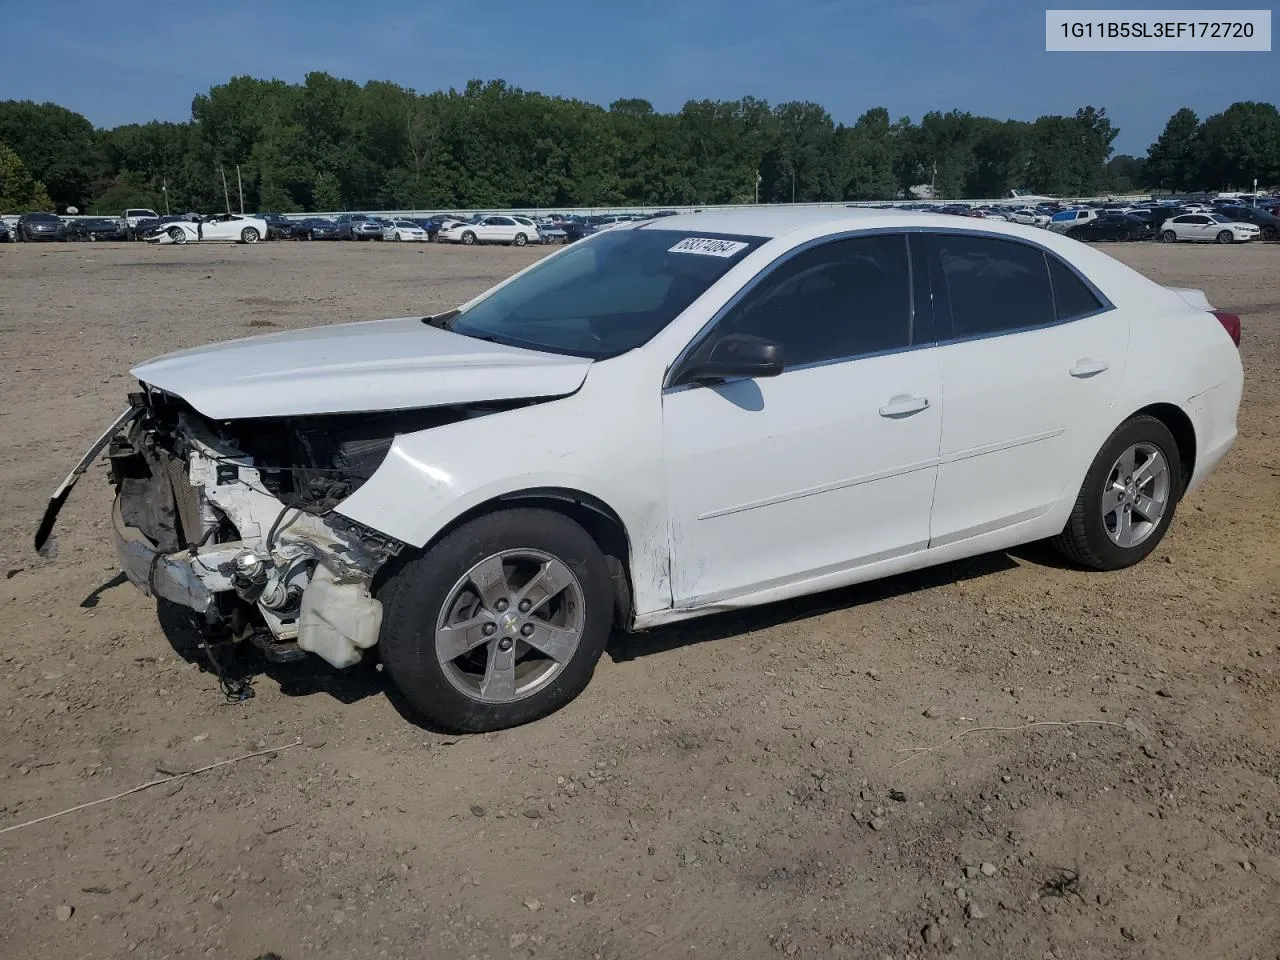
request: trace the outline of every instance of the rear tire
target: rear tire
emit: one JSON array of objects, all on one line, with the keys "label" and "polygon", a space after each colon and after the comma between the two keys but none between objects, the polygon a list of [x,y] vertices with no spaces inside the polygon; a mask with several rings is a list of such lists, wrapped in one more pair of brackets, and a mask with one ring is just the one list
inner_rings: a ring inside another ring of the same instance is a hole
[{"label": "rear tire", "polygon": [[[380,639],[382,663],[393,682],[414,709],[438,728],[462,732],[480,732],[509,728],[544,717],[575,699],[588,684],[613,627],[614,593],[606,561],[597,545],[581,526],[559,513],[541,509],[519,508],[488,513],[459,527],[426,552],[401,566],[380,593],[384,608]],[[531,611],[520,601],[528,573],[542,565],[551,586],[544,597],[534,589]],[[540,653],[535,642],[557,651],[557,658]],[[482,599],[476,577],[489,584]]]},{"label": "rear tire", "polygon": [[522,246],[527,245],[528,239],[525,233],[518,233],[513,240],[515,246]]},{"label": "rear tire", "polygon": [[1140,562],[1157,547],[1169,527],[1182,494],[1182,466],[1176,440],[1162,421],[1149,415],[1138,415],[1122,423],[1105,442],[1087,472],[1068,521],[1061,534],[1052,541],[1054,546],[1069,559],[1086,568],[1108,571],[1118,570]]}]

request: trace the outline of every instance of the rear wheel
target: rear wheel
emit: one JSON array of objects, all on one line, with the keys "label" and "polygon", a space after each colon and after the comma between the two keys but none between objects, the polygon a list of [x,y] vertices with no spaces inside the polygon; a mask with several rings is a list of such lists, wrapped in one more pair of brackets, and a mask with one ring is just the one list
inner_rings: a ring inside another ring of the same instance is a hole
[{"label": "rear wheel", "polygon": [[1231,230],[1223,230],[1218,233],[1216,237],[1217,242],[1221,244],[1229,244],[1234,242],[1235,238]]},{"label": "rear wheel", "polygon": [[613,590],[606,562],[597,545],[581,526],[559,513],[537,509],[511,509],[484,515],[464,525],[396,572],[383,590],[384,615],[380,640],[382,662],[394,683],[413,707],[438,727],[477,733],[511,727],[546,716],[574,699],[587,685],[608,638],[613,620]]},{"label": "rear wheel", "polygon": [[1160,235],[1161,242],[1170,243],[1176,242],[1177,236],[1173,230],[1165,230]]},{"label": "rear wheel", "polygon": [[525,233],[518,233],[513,240],[515,246],[522,246],[527,245],[528,239]]},{"label": "rear wheel", "polygon": [[1104,444],[1087,473],[1068,522],[1053,544],[1066,556],[1081,565],[1098,570],[1116,570],[1136,564],[1154,550],[1166,532],[1182,494],[1182,468],[1178,446],[1166,425],[1154,417],[1143,415],[1132,417],[1117,428]]}]

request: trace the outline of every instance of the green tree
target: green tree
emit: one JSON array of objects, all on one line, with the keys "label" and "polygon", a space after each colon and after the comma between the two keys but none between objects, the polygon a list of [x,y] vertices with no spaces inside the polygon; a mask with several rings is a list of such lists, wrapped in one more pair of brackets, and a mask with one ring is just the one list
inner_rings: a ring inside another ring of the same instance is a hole
[{"label": "green tree", "polygon": [[44,184],[31,176],[18,154],[4,143],[0,141],[0,211],[20,213],[51,210],[53,205]]},{"label": "green tree", "polygon": [[9,100],[0,103],[0,142],[6,143],[20,156],[31,175],[44,183],[54,204],[60,210],[73,205],[83,209],[90,202],[92,182],[101,170],[94,127],[85,117],[56,104]]},{"label": "green tree", "polygon": [[1147,175],[1154,185],[1174,191],[1182,190],[1189,186],[1196,173],[1195,168],[1196,144],[1200,123],[1195,113],[1189,108],[1183,107],[1174,113],[1157,139],[1149,148],[1147,156]]},{"label": "green tree", "polygon": [[1272,103],[1237,102],[1219,114],[1207,118],[1198,132],[1194,150],[1195,186],[1205,189],[1248,189],[1255,178],[1262,184],[1280,184],[1280,114]]}]

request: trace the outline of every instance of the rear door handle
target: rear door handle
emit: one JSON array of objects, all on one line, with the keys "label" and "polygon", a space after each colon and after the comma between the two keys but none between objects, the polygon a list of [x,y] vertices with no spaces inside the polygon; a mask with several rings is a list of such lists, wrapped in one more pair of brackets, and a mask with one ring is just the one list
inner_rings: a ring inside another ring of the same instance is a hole
[{"label": "rear door handle", "polygon": [[882,417],[891,418],[902,418],[927,409],[930,404],[928,398],[903,395],[899,395],[890,399],[887,404],[879,408],[879,413]]},{"label": "rear door handle", "polygon": [[1109,364],[1104,361],[1087,358],[1081,358],[1069,371],[1070,375],[1077,378],[1088,378],[1104,372],[1109,369]]}]

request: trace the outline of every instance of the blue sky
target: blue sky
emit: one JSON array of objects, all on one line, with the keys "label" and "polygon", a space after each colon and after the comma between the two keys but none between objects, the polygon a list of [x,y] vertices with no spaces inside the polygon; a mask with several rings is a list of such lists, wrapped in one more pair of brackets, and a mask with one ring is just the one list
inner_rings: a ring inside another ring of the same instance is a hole
[{"label": "blue sky", "polygon": [[[389,80],[420,91],[462,86],[470,79],[504,79],[515,86],[605,104],[620,97],[645,97],[661,111],[676,111],[687,99],[733,99],[750,94],[770,101],[815,100],[839,122],[851,123],[870,106],[884,105],[895,118],[954,108],[1004,119],[1072,112],[1084,103],[1104,107],[1121,130],[1116,151],[1141,155],[1177,107],[1190,106],[1203,117],[1241,99],[1275,99],[1280,89],[1280,53],[1081,54],[1044,52],[1044,5],[1014,0],[475,0],[216,0],[206,3],[129,0],[0,0],[0,36],[12,38],[0,63],[0,97],[60,102],[102,127],[153,119],[186,120],[193,96],[239,73],[296,82],[313,69],[358,81]],[[1133,4],[1057,2],[1051,6],[1119,9]],[[1247,7],[1200,0],[1200,8]]]}]

